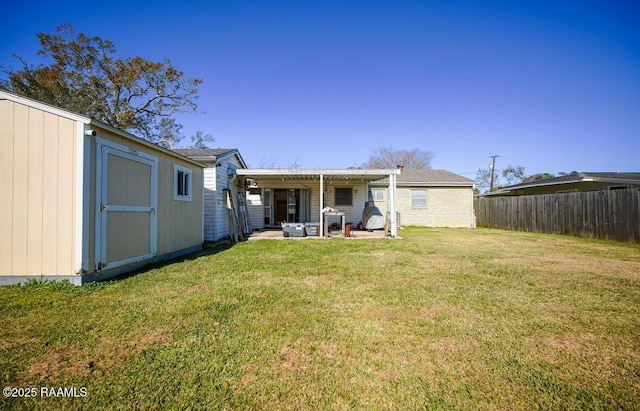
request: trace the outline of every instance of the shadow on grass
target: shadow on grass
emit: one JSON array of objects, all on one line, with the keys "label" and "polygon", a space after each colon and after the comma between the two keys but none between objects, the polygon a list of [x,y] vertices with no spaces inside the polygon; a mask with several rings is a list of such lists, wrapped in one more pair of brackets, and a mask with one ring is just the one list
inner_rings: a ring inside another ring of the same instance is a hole
[{"label": "shadow on grass", "polygon": [[191,261],[196,260],[202,257],[214,255],[231,249],[237,243],[227,240],[222,240],[214,242],[204,242],[202,250],[170,259],[149,263],[139,268],[105,280],[101,281],[103,283],[107,283],[120,281],[129,278],[160,268],[167,267],[176,264],[182,263],[186,261]]}]

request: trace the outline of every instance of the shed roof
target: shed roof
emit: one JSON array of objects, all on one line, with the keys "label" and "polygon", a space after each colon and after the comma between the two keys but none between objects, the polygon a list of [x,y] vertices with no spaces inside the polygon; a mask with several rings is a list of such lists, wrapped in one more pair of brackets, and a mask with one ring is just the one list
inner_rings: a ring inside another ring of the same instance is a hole
[{"label": "shed roof", "polygon": [[[447,170],[417,169],[415,170],[403,170],[397,178],[397,186],[473,186],[475,181],[448,171]],[[372,182],[372,185],[388,185],[388,179],[383,179],[378,181]]]}]

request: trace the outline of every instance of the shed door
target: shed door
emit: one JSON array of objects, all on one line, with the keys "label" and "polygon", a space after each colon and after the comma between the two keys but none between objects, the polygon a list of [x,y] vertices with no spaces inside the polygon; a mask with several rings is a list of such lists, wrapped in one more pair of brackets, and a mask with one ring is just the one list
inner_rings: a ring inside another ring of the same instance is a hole
[{"label": "shed door", "polygon": [[153,257],[157,253],[156,234],[156,214],[157,158],[108,142],[102,142],[98,147],[97,182],[96,192],[97,196],[96,239],[96,268],[100,270],[106,268],[113,268]]}]

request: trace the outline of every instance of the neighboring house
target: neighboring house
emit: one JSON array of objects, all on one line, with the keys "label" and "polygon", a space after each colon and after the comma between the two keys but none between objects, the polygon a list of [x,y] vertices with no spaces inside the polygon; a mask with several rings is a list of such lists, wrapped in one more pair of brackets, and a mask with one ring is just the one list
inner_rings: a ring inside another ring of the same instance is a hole
[{"label": "neighboring house", "polygon": [[0,90],[0,178],[3,182],[5,194],[0,197],[0,284],[18,283],[30,280],[68,280],[75,284],[105,279],[139,267],[151,261],[178,256],[201,249],[203,240],[202,217],[203,165],[127,133],[86,117]]},{"label": "neighboring house", "polygon": [[[400,216],[400,224],[408,226],[449,227],[462,227],[471,228],[475,227],[475,221],[473,207],[473,191],[475,181],[444,170],[419,169],[421,170],[404,170],[397,178],[397,210]],[[369,199],[380,209],[383,214],[387,212],[388,180],[382,180],[369,183]]]},{"label": "neighboring house", "polygon": [[236,170],[248,168],[245,162],[237,149],[225,149],[193,148],[191,149],[174,149],[174,151],[206,166],[204,173],[204,239],[208,241],[215,241],[229,236],[229,218],[227,210],[227,201],[225,189],[230,190],[235,202],[237,198],[238,186],[236,179]]},{"label": "neighboring house", "polygon": [[610,190],[633,188],[640,188],[640,172],[629,172],[625,173],[615,172],[583,172],[576,175],[569,175],[549,179],[534,181],[503,187],[491,192],[481,194],[482,197],[497,196],[511,196],[530,195],[593,191]]},{"label": "neighboring house", "polygon": [[[237,169],[238,178],[245,182],[248,194],[247,201],[252,227],[256,229],[281,227],[281,222],[300,223],[320,223],[320,233],[323,233],[323,225],[322,210],[326,207],[344,211],[346,223],[356,224],[362,220],[362,216],[367,200],[368,185],[373,181],[385,178],[392,182],[388,190],[387,204],[390,210],[395,207],[395,180],[399,177],[400,169],[348,169],[344,170],[326,169]],[[389,220],[390,233],[395,238],[397,228],[395,217]],[[328,224],[339,222],[340,217],[330,216]]]}]

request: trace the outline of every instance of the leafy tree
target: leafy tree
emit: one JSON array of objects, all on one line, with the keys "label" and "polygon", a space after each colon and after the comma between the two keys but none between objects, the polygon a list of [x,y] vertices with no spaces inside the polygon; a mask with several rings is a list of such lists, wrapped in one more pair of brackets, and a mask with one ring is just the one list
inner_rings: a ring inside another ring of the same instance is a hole
[{"label": "leafy tree", "polygon": [[550,173],[538,173],[526,177],[524,181],[527,182],[532,182],[549,179],[554,178],[555,178],[555,175]]},{"label": "leafy tree", "polygon": [[506,185],[513,185],[518,184],[523,182],[525,177],[524,172],[525,174],[525,168],[522,166],[515,166],[509,165],[501,170],[501,175],[506,181]]},{"label": "leafy tree", "polygon": [[[505,186],[518,184],[525,181],[525,167],[519,166],[508,165],[504,168],[499,170],[498,169],[494,170],[494,176],[493,189],[495,190],[500,187]],[[489,191],[491,184],[491,179],[492,175],[491,164],[487,168],[479,169],[476,174],[476,180],[478,183],[478,188],[483,191]]]},{"label": "leafy tree", "polygon": [[579,175],[579,172],[574,170],[575,171],[567,172],[560,172],[559,171],[558,176],[570,176],[575,177]]},{"label": "leafy tree", "polygon": [[207,143],[212,143],[216,140],[213,136],[209,134],[205,134],[201,131],[197,131],[195,135],[191,136],[191,140],[192,144],[189,148],[207,148]]},{"label": "leafy tree", "polygon": [[431,161],[433,157],[433,153],[429,151],[424,151],[417,148],[409,150],[398,150],[390,146],[384,146],[373,150],[367,162],[362,164],[361,168],[371,169],[386,168],[395,168],[398,166],[404,166],[405,169],[431,169]]},{"label": "leafy tree", "polygon": [[185,79],[183,73],[174,68],[168,59],[158,62],[153,62],[141,57],[115,58],[115,46],[111,41],[76,33],[70,24],[59,26],[55,35],[42,33],[36,34],[42,47],[37,53],[53,61],[48,65],[34,66],[26,63],[22,57],[14,55],[24,66],[18,71],[2,68],[6,78],[0,80],[0,86],[10,91],[85,115],[158,144],[169,147],[181,140],[181,125],[175,122],[174,114],[196,112],[197,86],[202,83],[202,79]]}]

